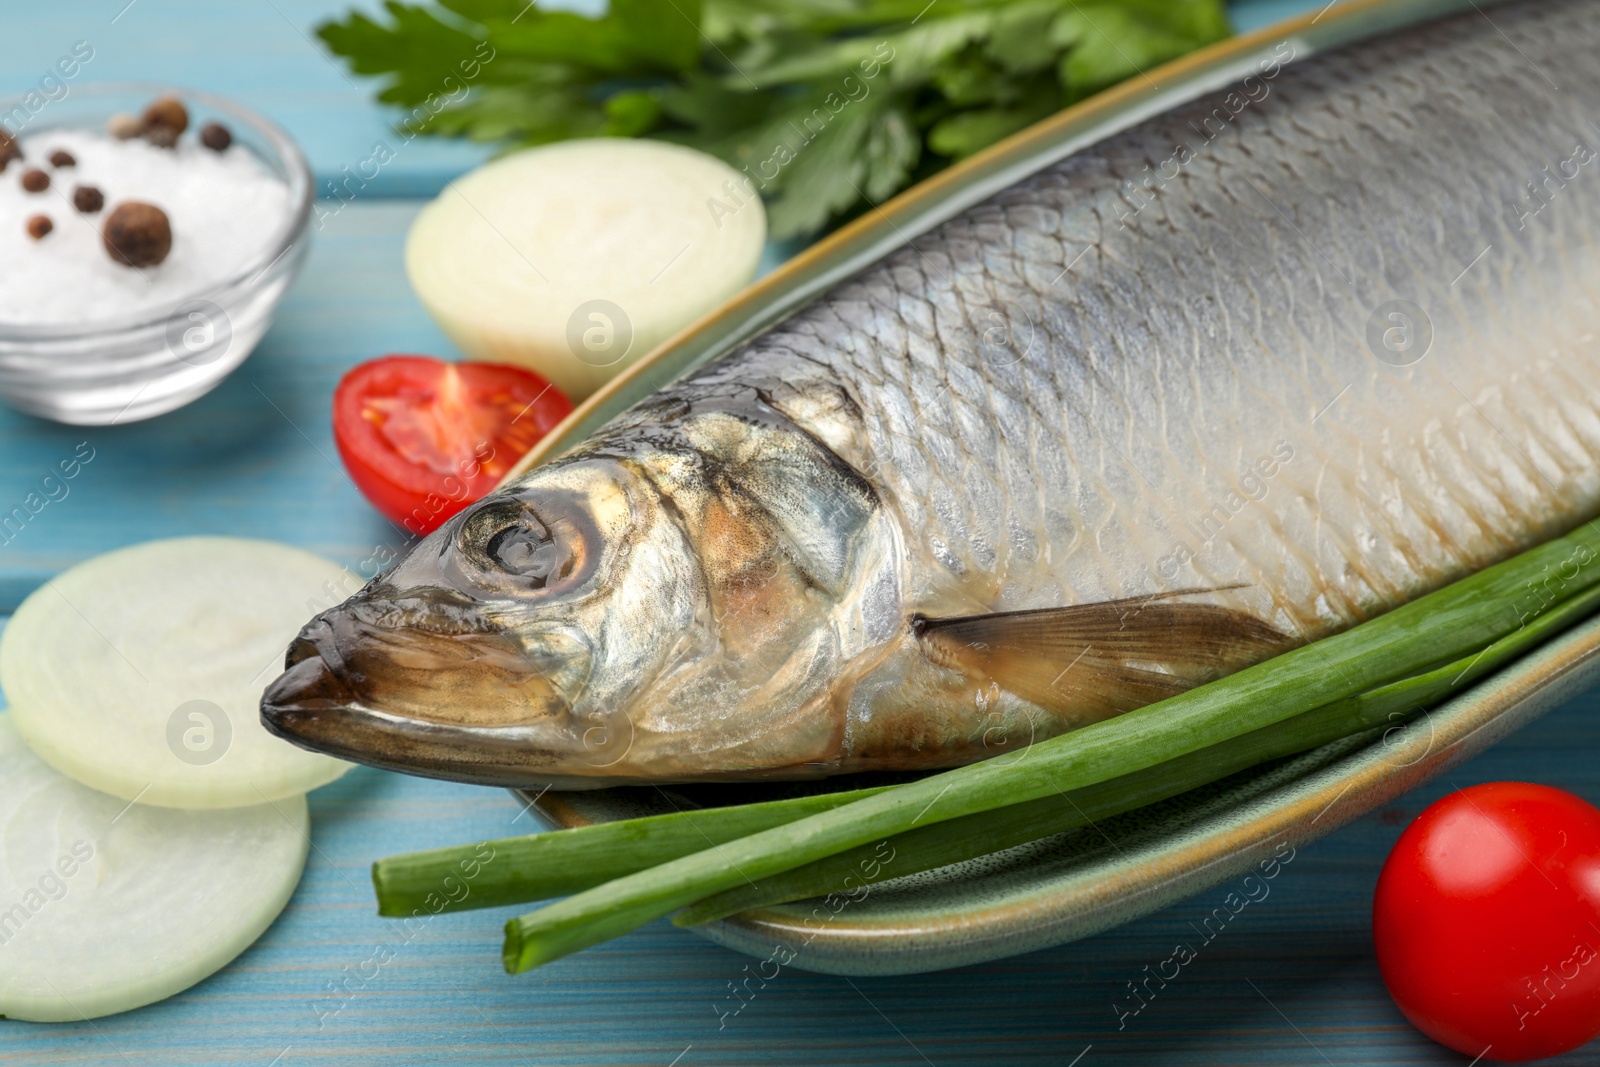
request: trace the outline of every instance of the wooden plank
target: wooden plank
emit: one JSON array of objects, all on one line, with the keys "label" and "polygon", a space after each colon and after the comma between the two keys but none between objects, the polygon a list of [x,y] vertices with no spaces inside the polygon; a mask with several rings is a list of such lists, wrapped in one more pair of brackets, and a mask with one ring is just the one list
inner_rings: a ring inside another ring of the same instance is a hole
[{"label": "wooden plank", "polygon": [[160,81],[222,93],[262,112],[289,130],[307,153],[323,195],[372,157],[380,142],[394,155],[360,191],[361,197],[417,197],[434,195],[449,179],[489,157],[487,146],[422,137],[408,141],[392,128],[398,112],[377,106],[372,98],[380,82],[348,74],[313,35],[317,23],[354,5],[331,0],[258,0],[248,3],[219,3],[197,0],[85,0],[73,3],[7,4],[0,40],[0,95],[36,89],[58,60],[81,41],[94,53],[65,91],[84,81]]}]

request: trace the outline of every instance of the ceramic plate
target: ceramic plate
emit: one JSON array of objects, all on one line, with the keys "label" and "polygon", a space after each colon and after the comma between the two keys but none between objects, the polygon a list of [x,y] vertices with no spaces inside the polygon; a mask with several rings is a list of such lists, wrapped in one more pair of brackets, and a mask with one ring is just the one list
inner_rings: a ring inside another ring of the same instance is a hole
[{"label": "ceramic plate", "polygon": [[[1518,727],[1600,680],[1600,620],[1595,620],[1525,657],[1407,727],[1370,742],[1347,741],[1255,769],[1120,817],[970,862],[877,884],[860,900],[812,901],[760,909],[696,929],[712,940],[764,959],[780,951],[789,966],[852,975],[907,973],[961,966],[1055,945],[1101,931],[1238,876],[1264,859],[1317,838],[1480,752]],[[522,466],[534,464],[571,446],[629,405],[768,327],[825,289],[941,222],[1037,170],[1177,104],[1238,81],[1287,39],[1300,57],[1351,44],[1420,21],[1474,8],[1473,0],[1352,0],[1181,59],[1051,118],[942,173],[829,237],[662,346],[581,406]],[[672,810],[769,798],[808,787],[749,785],[606,790],[541,796],[536,806],[554,825],[570,826]],[[809,788],[840,788],[838,780]]]}]

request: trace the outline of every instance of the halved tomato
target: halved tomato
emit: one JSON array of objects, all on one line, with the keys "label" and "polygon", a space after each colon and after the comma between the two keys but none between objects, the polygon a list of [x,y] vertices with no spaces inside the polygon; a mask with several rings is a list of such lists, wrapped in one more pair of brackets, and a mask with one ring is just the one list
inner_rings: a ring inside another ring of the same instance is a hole
[{"label": "halved tomato", "polygon": [[453,363],[419,355],[389,355],[357,365],[342,378],[333,397],[333,428],[336,445],[354,483],[378,510],[413,534],[424,535],[494,488],[510,467],[572,410],[571,402],[548,381],[527,369],[506,365],[467,362]]}]

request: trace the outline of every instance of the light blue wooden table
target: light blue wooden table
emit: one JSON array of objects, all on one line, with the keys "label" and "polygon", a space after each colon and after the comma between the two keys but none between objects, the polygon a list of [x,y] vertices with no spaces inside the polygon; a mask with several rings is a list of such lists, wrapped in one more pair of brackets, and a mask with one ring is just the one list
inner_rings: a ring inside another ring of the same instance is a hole
[{"label": "light blue wooden table", "polygon": [[[1443,781],[1300,852],[1265,903],[1251,910],[1120,1032],[1112,1006],[1144,966],[1157,963],[1222,896],[1222,889],[1086,942],[952,973],[853,981],[789,970],[722,1030],[714,1008],[746,960],[663,923],[520,978],[499,969],[500,926],[512,909],[437,917],[411,935],[374,915],[366,865],[389,853],[503,836],[533,827],[506,793],[360,770],[312,795],[315,845],[303,884],[279,922],[231,967],[172,1001],[87,1025],[0,1024],[0,1064],[213,1064],[691,1065],[707,1064],[1152,1064],[1465,1064],[1411,1031],[1388,1001],[1373,963],[1367,909],[1380,862],[1407,819],[1450,787],[1509,777],[1551,783],[1600,802],[1600,696],[1577,700]],[[352,363],[387,350],[454,354],[414,301],[400,269],[401,240],[419,200],[483,154],[470,146],[417,143],[317,236],[309,264],[255,356],[221,388],[195,405],[151,423],[79,431],[0,411],[0,510],[8,510],[82,440],[96,453],[65,499],[48,504],[0,554],[0,616],[48,575],[95,553],[148,538],[191,533],[241,534],[293,541],[352,565],[399,539],[345,480],[331,446],[327,403],[336,377]],[[305,145],[320,176],[334,175],[386,134],[385,117],[308,40],[310,26],[331,7],[322,0],[82,0],[0,8],[0,93],[25,88],[78,39],[96,48],[84,78],[159,78],[231,94],[274,115]],[[1291,1],[1246,3],[1236,13],[1249,26],[1307,5]],[[1553,1062],[1596,1064],[1600,1048]]]}]

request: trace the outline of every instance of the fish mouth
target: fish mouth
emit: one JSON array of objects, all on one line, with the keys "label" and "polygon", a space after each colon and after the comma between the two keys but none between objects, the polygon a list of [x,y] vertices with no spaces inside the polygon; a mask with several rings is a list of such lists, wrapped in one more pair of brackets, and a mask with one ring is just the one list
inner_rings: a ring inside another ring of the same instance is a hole
[{"label": "fish mouth", "polygon": [[265,694],[260,709],[262,725],[272,734],[308,750],[388,770],[443,780],[520,788],[551,786],[557,777],[540,770],[540,765],[555,762],[555,753],[540,753],[525,730],[442,726],[400,717],[348,700],[332,703],[322,697],[334,676],[320,659],[304,661],[281,676]]},{"label": "fish mouth", "polygon": [[[308,623],[287,651],[284,672],[265,689],[260,706],[261,723],[269,732],[304,749],[389,770],[459,782],[516,787],[592,788],[605,783],[571,776],[567,749],[572,748],[569,707],[550,676],[505,637],[477,626],[398,630],[373,624],[347,605],[324,613]],[[418,687],[418,676],[426,674],[432,684]]]}]

